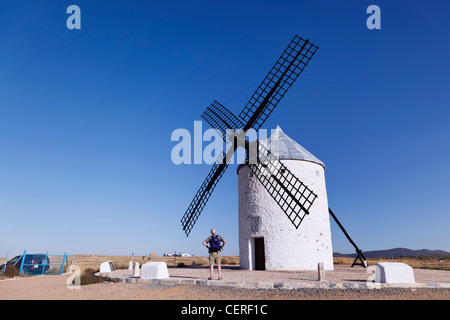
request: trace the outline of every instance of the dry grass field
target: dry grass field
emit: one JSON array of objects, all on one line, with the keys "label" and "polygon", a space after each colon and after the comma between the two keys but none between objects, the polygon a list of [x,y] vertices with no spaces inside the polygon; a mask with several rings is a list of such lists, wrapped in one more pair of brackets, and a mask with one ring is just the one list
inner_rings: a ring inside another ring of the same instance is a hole
[{"label": "dry grass field", "polygon": [[[100,263],[107,261],[112,261],[115,269],[124,269],[128,268],[129,261],[131,261],[131,256],[117,256],[95,255],[74,255],[73,258],[73,263],[78,265],[83,271],[87,268],[99,269]],[[192,266],[195,261],[196,266],[208,266],[208,257],[204,256],[200,257],[184,257],[148,256],[133,256],[133,262],[139,262],[141,266],[145,263],[151,261],[165,261],[168,267]],[[367,261],[368,265],[375,265],[379,262],[402,262],[407,264],[413,268],[420,269],[427,269],[450,270],[450,260],[442,261],[439,262],[435,259],[426,259],[406,258],[386,259],[368,259]],[[239,256],[222,256],[222,265],[239,265]],[[340,258],[334,258],[334,265],[352,265],[354,258]],[[69,257],[69,264],[72,258],[72,257]]]},{"label": "dry grass field", "polygon": [[[435,257],[425,258],[401,257],[403,258],[385,259],[382,258],[378,259],[367,259],[368,266],[375,265],[380,262],[402,262],[410,266],[415,269],[427,269],[446,270],[450,270],[450,260],[437,260]],[[352,258],[334,257],[334,265],[351,265],[354,259]]]},{"label": "dry grass field", "polygon": [[[127,269],[132,257],[130,256],[119,256],[97,255],[75,255],[73,256],[69,256],[68,262],[70,263],[73,257],[73,264],[79,265],[82,272],[88,268],[99,269],[101,263],[107,261],[112,261],[113,265],[115,269]],[[168,267],[175,267],[192,266],[195,261],[195,266],[209,266],[208,257],[205,256],[201,257],[191,257],[157,256],[133,256],[133,263],[138,262],[141,266],[149,261],[157,262],[161,261],[166,263]],[[239,256],[222,256],[222,265],[239,265]]]}]

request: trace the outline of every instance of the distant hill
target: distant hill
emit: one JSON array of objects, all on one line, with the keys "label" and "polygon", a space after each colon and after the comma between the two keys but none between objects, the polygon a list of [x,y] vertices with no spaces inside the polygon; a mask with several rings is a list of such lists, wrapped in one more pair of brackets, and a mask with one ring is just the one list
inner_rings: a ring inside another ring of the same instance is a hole
[{"label": "distant hill", "polygon": [[[375,258],[408,257],[428,256],[445,255],[450,255],[450,253],[442,250],[431,250],[425,249],[415,250],[404,248],[395,248],[391,249],[383,250],[367,251],[363,251],[364,256],[368,259],[371,258]],[[334,253],[333,256],[336,257],[349,257],[353,258],[356,257],[356,253],[348,254]]]}]

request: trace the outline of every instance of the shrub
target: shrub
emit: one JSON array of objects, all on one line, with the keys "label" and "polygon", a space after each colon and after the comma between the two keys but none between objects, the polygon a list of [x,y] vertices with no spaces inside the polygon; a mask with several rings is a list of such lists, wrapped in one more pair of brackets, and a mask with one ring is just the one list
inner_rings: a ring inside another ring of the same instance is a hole
[{"label": "shrub", "polygon": [[92,268],[87,268],[83,273],[80,278],[81,285],[86,285],[98,283],[102,283],[106,281],[107,279],[107,277],[100,276],[98,277],[94,275],[94,274],[99,271]]},{"label": "shrub", "polygon": [[12,265],[7,265],[6,267],[4,276],[8,278],[13,278],[11,277],[19,276],[19,269]]},{"label": "shrub", "polygon": [[123,269],[128,269],[128,266],[124,264],[119,264],[118,262],[114,262],[113,265],[114,270]]}]

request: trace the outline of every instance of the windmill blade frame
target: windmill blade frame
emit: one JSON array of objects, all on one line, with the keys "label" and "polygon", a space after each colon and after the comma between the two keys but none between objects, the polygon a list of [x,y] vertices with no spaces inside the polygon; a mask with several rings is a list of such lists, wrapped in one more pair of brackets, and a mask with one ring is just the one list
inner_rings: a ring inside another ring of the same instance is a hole
[{"label": "windmill blade frame", "polygon": [[309,210],[317,196],[314,192],[310,189],[301,181],[270,151],[257,141],[250,143],[245,139],[245,132],[242,131],[232,136],[225,133],[232,128],[239,128],[242,123],[234,114],[215,100],[205,111],[202,116],[210,125],[221,133],[224,140],[227,141],[227,138],[234,137],[234,141],[235,147],[242,146],[247,150],[247,164],[252,172],[258,179],[267,191],[277,203],[297,230],[303,220],[304,216],[309,214]]},{"label": "windmill blade frame", "polygon": [[319,47],[304,39],[296,35],[272,68],[268,74],[256,90],[242,111],[239,116],[245,124],[244,132],[251,128],[258,130],[263,124],[292,85],[303,71]]},{"label": "windmill blade frame", "polygon": [[[309,214],[309,210],[318,196],[310,188],[299,179],[273,154],[257,141],[251,144],[254,148],[256,144],[257,161],[250,161],[253,159],[248,159],[247,164],[249,168],[263,186],[279,206],[297,230],[305,216]],[[249,149],[248,154],[253,153]]]},{"label": "windmill blade frame", "polygon": [[[213,167],[192,201],[181,221],[185,232],[188,236],[217,184],[227,168],[229,161],[236,150],[238,139],[243,147],[247,148],[249,143],[245,138],[243,140],[238,137],[241,133],[245,134],[250,129],[258,130],[266,120],[281,99],[302,72],[318,48],[307,40],[302,39],[296,35],[290,43],[269,73],[252,96],[247,104],[241,112],[239,118],[235,116],[227,109],[215,100],[202,115],[202,118],[206,120],[210,125],[221,133],[227,143],[227,130],[231,129],[242,128],[238,134],[234,136],[233,146],[228,150],[226,155],[222,155],[223,159],[213,165]],[[259,174],[264,171],[259,167],[253,169]],[[293,201],[300,207],[304,207],[304,205],[293,199],[289,204]],[[297,212],[292,220],[297,221],[299,215]],[[276,181],[282,181],[275,174],[273,179]],[[269,180],[268,186],[275,184]],[[260,164],[262,167],[267,168],[266,165]],[[287,194],[291,194],[290,190]]]},{"label": "windmill blade frame", "polygon": [[[203,210],[213,191],[217,184],[220,180],[228,167],[228,165],[225,161],[226,155],[222,152],[217,161],[213,165],[211,169],[206,178],[197,192],[181,220],[182,225],[185,232],[188,237],[199,216]],[[223,162],[218,162],[221,158]]]},{"label": "windmill blade frame", "polygon": [[216,101],[215,101],[202,113],[201,117],[213,128],[220,133],[225,142],[227,142],[227,130],[233,130],[237,128],[243,128],[243,124],[239,118],[237,117],[223,105]]}]

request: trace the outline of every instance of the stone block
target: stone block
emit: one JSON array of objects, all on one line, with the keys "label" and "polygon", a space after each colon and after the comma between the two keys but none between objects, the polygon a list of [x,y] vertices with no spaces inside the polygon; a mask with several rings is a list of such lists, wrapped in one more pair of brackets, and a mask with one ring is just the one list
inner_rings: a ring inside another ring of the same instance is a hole
[{"label": "stone block", "polygon": [[169,278],[169,275],[166,263],[164,262],[148,262],[141,266],[141,279],[164,279]]},{"label": "stone block", "polygon": [[402,283],[415,283],[415,280],[413,270],[411,267],[404,263],[392,262],[386,262],[382,263],[378,263],[376,266],[376,271],[375,275],[376,279],[376,283],[385,283],[389,284]]},{"label": "stone block", "polygon": [[112,261],[107,261],[100,264],[100,273],[106,273],[114,271],[114,267],[113,266]]},{"label": "stone block", "polygon": [[325,281],[325,277],[324,264],[321,262],[319,262],[318,265],[318,281]]},{"label": "stone block", "polygon": [[134,265],[133,273],[133,277],[139,277],[140,275],[140,266],[139,262],[135,262]]}]

